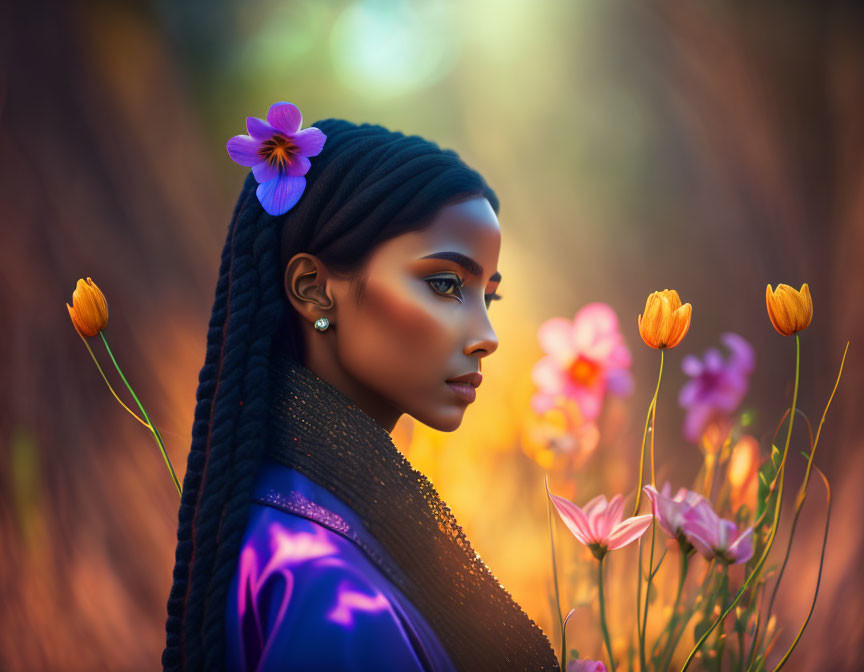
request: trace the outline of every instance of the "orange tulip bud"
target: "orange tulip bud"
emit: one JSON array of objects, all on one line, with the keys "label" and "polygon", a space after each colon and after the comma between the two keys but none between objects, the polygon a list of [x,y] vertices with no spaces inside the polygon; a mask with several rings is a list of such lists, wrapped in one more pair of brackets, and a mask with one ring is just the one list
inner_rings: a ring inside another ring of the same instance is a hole
[{"label": "orange tulip bud", "polygon": [[86,281],[80,278],[73,293],[73,305],[66,304],[71,319],[77,331],[84,337],[91,337],[96,335],[106,327],[108,322],[108,307],[105,297],[91,278],[87,276]]},{"label": "orange tulip bud", "polygon": [[808,285],[804,283],[799,291],[781,282],[773,292],[770,283],[766,288],[766,300],[768,315],[775,329],[782,335],[790,336],[808,327],[812,319],[813,305]]},{"label": "orange tulip bud", "polygon": [[637,322],[640,334],[644,342],[651,347],[659,349],[675,347],[680,343],[689,329],[691,318],[692,308],[689,303],[682,305],[680,298],[675,290],[665,289],[661,292],[654,292],[648,297],[643,315],[639,315]]}]

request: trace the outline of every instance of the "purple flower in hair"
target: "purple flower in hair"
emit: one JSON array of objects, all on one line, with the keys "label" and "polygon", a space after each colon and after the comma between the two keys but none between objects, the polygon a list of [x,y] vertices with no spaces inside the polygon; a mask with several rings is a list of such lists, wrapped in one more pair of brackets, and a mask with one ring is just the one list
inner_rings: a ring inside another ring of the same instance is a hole
[{"label": "purple flower in hair", "polygon": [[724,333],[721,338],[731,353],[725,361],[717,349],[709,347],[702,360],[693,355],[686,356],[682,361],[682,369],[691,379],[682,388],[679,395],[679,404],[687,410],[683,431],[685,438],[692,443],[698,442],[705,429],[713,420],[725,418],[736,409],[747,392],[750,375],[754,367],[755,359],[753,348],[744,338],[734,333]]},{"label": "purple flower in hair", "polygon": [[232,160],[240,165],[250,167],[258,185],[256,194],[265,211],[274,216],[284,214],[297,203],[306,186],[305,176],[310,167],[309,157],[319,155],[327,138],[319,128],[311,127],[301,130],[302,116],[296,105],[286,102],[277,102],[269,108],[266,121],[255,117],[247,117],[246,124],[248,135],[236,135],[227,142],[227,150]]}]

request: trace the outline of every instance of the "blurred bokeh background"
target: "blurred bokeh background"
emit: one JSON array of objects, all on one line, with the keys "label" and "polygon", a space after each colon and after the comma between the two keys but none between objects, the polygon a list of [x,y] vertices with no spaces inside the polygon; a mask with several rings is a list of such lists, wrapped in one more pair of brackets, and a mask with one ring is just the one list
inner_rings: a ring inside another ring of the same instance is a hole
[{"label": "blurred bokeh background", "polygon": [[[580,505],[598,493],[628,495],[632,507],[645,412],[654,389],[659,356],[640,341],[635,322],[650,291],[673,287],[694,307],[690,334],[667,356],[657,409],[656,480],[689,487],[697,477],[705,450],[684,439],[677,393],[686,380],[681,358],[720,346],[720,333],[734,330],[754,346],[757,361],[743,406],[765,458],[773,431],[792,395],[794,340],[777,335],[765,314],[765,283],[810,284],[815,306],[814,322],[802,335],[800,407],[816,424],[832,389],[846,340],[852,340],[842,380],[821,436],[816,461],[833,484],[833,512],[820,594],[810,623],[788,669],[857,670],[864,636],[861,575],[864,457],[861,416],[864,262],[864,14],[850,3],[634,2],[439,0],[72,1],[7,2],[0,17],[0,306],[6,342],[0,353],[0,670],[153,670],[159,665],[175,544],[178,498],[151,438],[112,398],[70,322],[65,306],[79,277],[91,276],[108,296],[112,316],[107,333],[118,360],[157,424],[181,479],[191,436],[195,392],[224,234],[246,171],[228,160],[224,142],[279,99],[298,103],[307,123],[329,116],[382,124],[450,146],[487,177],[501,199],[503,300],[491,306],[501,348],[484,366],[486,381],[460,430],[446,435],[400,421],[396,440],[415,466],[430,477],[487,564],[558,648],[560,636],[550,603],[551,565],[543,478]],[[605,400],[594,451],[554,460],[526,439],[533,365],[542,355],[536,329],[551,316],[571,318],[581,306],[597,300],[613,306],[632,355],[633,395]],[[778,602],[774,663],[806,617],[815,585],[825,508],[824,489],[813,481]],[[568,644],[590,659],[603,657],[590,562],[562,525],[557,526],[563,609],[578,608],[568,627]],[[626,646],[635,594],[634,545],[616,553],[610,575],[611,626],[616,648]],[[803,475],[804,423],[797,423],[786,492],[795,493]],[[794,495],[789,495],[778,537],[784,549]],[[673,560],[658,576],[676,578]]]}]

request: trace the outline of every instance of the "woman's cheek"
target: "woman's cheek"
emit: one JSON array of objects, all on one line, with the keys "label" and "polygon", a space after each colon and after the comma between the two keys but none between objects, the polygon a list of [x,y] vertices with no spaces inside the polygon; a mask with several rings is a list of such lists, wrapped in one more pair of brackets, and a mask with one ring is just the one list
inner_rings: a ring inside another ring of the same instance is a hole
[{"label": "woman's cheek", "polygon": [[431,290],[426,286],[412,283],[407,285],[373,282],[370,277],[367,283],[361,304],[354,309],[347,333],[343,334],[347,342],[341,344],[353,352],[352,363],[374,376],[383,374],[392,382],[396,379],[407,385],[432,382],[424,379],[431,376],[442,382],[449,372],[445,371],[455,344],[447,319],[446,300],[431,295]]}]

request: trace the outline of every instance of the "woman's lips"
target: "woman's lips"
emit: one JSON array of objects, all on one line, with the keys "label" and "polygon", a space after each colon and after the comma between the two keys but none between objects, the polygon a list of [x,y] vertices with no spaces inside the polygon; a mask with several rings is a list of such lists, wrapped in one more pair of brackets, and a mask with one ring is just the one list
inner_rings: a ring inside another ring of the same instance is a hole
[{"label": "woman's lips", "polygon": [[471,403],[475,401],[476,397],[476,388],[482,381],[482,375],[478,372],[473,372],[452,378],[445,381],[450,388],[461,400],[467,403]]}]

